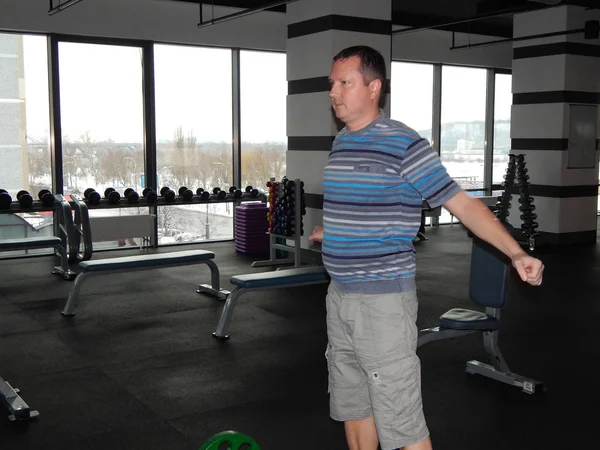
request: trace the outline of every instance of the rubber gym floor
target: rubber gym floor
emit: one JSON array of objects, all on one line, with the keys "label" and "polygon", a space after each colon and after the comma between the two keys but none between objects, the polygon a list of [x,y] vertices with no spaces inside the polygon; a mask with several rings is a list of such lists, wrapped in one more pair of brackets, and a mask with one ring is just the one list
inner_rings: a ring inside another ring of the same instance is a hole
[{"label": "rubber gym floor", "polygon": [[[25,400],[41,414],[29,424],[9,423],[4,409],[0,416],[0,449],[130,449],[193,450],[218,431],[232,429],[250,434],[265,450],[347,449],[342,426],[328,418],[324,286],[247,293],[235,312],[226,344],[211,338],[223,304],[195,292],[197,282],[209,282],[208,268],[202,265],[94,277],[84,285],[75,319],[62,318],[60,311],[71,283],[49,274],[51,257],[0,261],[0,375],[20,389]],[[589,245],[537,250],[546,265],[544,286],[533,288],[513,280],[510,301],[503,314],[499,344],[512,371],[546,382],[547,392],[536,397],[497,382],[467,375],[464,370],[467,359],[486,361],[480,335],[433,343],[421,349],[424,408],[436,450],[597,448],[598,376],[592,366],[600,356],[598,325],[600,318],[600,247]],[[429,241],[417,244],[420,328],[436,325],[437,316],[453,307],[471,307],[468,297],[469,240],[463,227],[456,225],[427,230]],[[236,254],[232,243],[215,243],[199,246],[215,251],[225,289],[232,275],[262,270],[249,267],[256,257]],[[96,258],[137,254],[138,250],[98,253]]]}]

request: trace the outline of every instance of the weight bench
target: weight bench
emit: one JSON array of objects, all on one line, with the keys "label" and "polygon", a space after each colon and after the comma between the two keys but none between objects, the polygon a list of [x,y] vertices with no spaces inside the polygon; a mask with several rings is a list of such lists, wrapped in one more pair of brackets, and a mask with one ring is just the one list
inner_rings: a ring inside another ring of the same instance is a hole
[{"label": "weight bench", "polygon": [[498,346],[498,336],[500,325],[500,313],[507,300],[510,280],[511,264],[506,261],[506,257],[490,245],[474,237],[472,246],[469,289],[471,300],[479,306],[485,307],[485,312],[476,311],[467,309],[455,308],[448,311],[440,317],[438,327],[421,330],[418,344],[419,348],[431,342],[445,339],[458,337],[474,333],[482,333],[484,347],[489,359],[490,365],[474,360],[468,361],[466,365],[466,372],[470,374],[478,374],[504,383],[513,386],[519,387],[525,392],[531,394],[543,389],[543,383],[511,372]]},{"label": "weight bench", "polygon": [[13,387],[0,376],[0,399],[9,412],[9,416],[8,417],[10,421],[25,420],[39,416],[39,412],[35,410],[31,410],[27,404],[19,395],[19,390]]},{"label": "weight bench", "polygon": [[61,261],[61,266],[55,266],[52,273],[61,275],[65,280],[71,280],[75,278],[76,273],[70,270],[68,260],[68,255],[60,237],[49,236],[47,237],[15,238],[16,239],[4,239],[0,240],[0,251],[17,251],[47,248],[54,248],[56,252],[60,255]]},{"label": "weight bench", "polygon": [[233,276],[230,281],[236,287],[227,298],[226,302],[224,306],[217,326],[217,330],[213,333],[213,337],[223,340],[228,340],[227,330],[235,307],[240,297],[244,294],[251,291],[270,289],[284,288],[317,284],[330,282],[324,266],[312,266],[310,267],[296,268]]},{"label": "weight bench", "polygon": [[69,317],[73,316],[78,296],[84,281],[93,275],[155,269],[197,264],[207,264],[211,271],[211,285],[204,284],[199,286],[199,290],[223,300],[229,295],[229,291],[220,289],[219,270],[213,260],[215,256],[214,252],[202,250],[190,250],[167,253],[158,253],[94,260],[83,261],[78,264],[80,271],[76,278],[62,313],[65,316]]}]

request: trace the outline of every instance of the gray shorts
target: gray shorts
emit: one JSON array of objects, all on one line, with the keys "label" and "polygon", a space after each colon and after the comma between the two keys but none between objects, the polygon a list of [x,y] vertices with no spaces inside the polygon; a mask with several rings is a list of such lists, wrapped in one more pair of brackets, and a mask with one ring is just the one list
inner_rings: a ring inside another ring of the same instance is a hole
[{"label": "gray shorts", "polygon": [[416,354],[418,334],[416,323],[418,304],[416,292],[385,294],[344,294],[333,281],[329,287],[326,301],[327,309],[327,325],[329,344],[326,352],[329,374],[330,414],[335,421],[363,420],[373,415],[382,450],[394,450],[420,441],[430,436],[423,413],[421,393],[420,361]]}]

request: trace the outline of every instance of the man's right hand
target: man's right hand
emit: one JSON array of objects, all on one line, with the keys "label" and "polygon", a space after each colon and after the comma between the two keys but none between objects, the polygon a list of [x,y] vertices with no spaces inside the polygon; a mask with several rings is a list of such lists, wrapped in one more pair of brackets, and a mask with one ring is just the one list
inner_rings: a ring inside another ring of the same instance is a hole
[{"label": "man's right hand", "polygon": [[313,241],[322,242],[323,240],[323,230],[322,226],[315,226],[313,230],[311,235],[307,239],[311,242],[315,242]]}]

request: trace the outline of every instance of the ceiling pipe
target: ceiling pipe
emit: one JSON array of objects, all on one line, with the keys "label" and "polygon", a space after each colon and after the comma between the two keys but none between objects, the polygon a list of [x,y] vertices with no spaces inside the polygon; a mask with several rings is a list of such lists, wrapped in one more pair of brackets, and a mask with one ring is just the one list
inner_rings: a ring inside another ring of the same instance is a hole
[{"label": "ceiling pipe", "polygon": [[78,3],[83,0],[68,0],[55,6],[53,6],[53,0],[49,0],[49,8],[48,15],[51,16],[68,8]]},{"label": "ceiling pipe", "polygon": [[[256,13],[272,8],[279,6],[284,5],[298,1],[299,0],[283,0],[279,1],[276,1],[259,7],[248,9],[231,14],[219,17],[215,19],[214,16],[211,20],[203,21],[201,20],[198,24],[198,28],[202,28],[208,26],[235,19]],[[202,19],[202,4],[200,1],[200,18]]]},{"label": "ceiling pipe", "polygon": [[575,29],[571,30],[545,33],[541,34],[518,37],[484,42],[472,44],[468,44],[457,46],[453,45],[449,50],[470,49],[479,47],[490,46],[507,43],[517,42],[542,38],[559,36],[584,33],[585,39],[598,39],[600,35],[600,25],[599,21],[586,21],[584,28]]},{"label": "ceiling pipe", "polygon": [[483,20],[514,14],[545,9],[559,6],[564,2],[560,0],[560,3],[546,6],[539,6],[527,5],[494,11],[488,13],[482,14],[468,18],[442,23],[413,27],[392,31],[391,35],[400,35],[424,30],[433,29],[468,23]]}]

